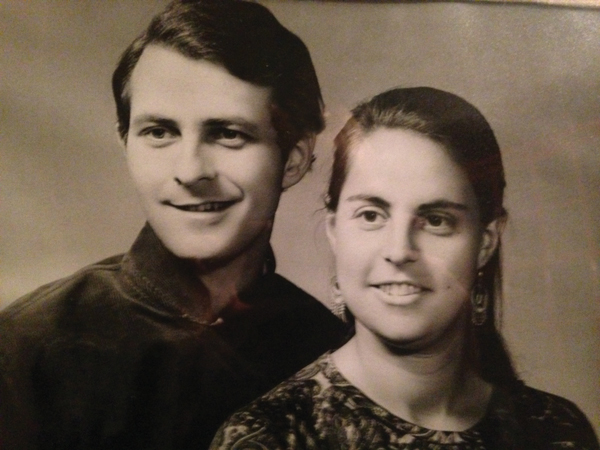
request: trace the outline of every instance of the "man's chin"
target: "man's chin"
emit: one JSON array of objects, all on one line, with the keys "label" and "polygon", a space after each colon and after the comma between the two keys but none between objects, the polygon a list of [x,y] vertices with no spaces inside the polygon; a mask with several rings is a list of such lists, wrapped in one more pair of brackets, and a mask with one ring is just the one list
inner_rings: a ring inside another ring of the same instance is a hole
[{"label": "man's chin", "polygon": [[193,261],[208,267],[211,266],[215,268],[222,267],[245,255],[252,260],[259,260],[264,253],[269,244],[270,233],[271,227],[256,229],[249,227],[227,227],[222,224],[216,227],[210,227],[200,230],[186,230],[156,226],[151,224],[158,237],[166,248],[178,258]]},{"label": "man's chin", "polygon": [[200,262],[201,261],[224,261],[232,258],[233,252],[228,248],[229,246],[223,244],[219,245],[212,244],[207,246],[208,242],[197,242],[202,240],[202,238],[190,241],[162,240],[168,250],[178,258]]}]

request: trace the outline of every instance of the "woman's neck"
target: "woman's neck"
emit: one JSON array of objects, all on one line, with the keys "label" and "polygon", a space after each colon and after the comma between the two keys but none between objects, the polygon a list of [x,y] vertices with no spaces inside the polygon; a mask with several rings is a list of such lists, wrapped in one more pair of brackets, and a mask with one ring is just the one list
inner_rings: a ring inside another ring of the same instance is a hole
[{"label": "woman's neck", "polygon": [[475,425],[484,415],[492,392],[492,386],[477,375],[468,362],[465,353],[465,336],[457,336],[452,340],[446,340],[426,351],[404,352],[397,351],[366,330],[361,330],[359,325],[356,335],[343,347],[334,354],[334,361],[340,372],[353,384],[374,401],[399,417],[416,424],[430,429],[452,431],[462,431]]}]

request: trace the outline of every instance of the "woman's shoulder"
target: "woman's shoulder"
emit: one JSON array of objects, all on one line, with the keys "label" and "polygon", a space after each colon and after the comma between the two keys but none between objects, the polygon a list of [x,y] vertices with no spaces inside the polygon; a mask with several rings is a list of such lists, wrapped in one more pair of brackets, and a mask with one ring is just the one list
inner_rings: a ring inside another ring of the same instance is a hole
[{"label": "woman's shoulder", "polygon": [[[273,449],[294,447],[298,445],[304,448],[318,448],[316,441],[317,437],[312,426],[314,415],[319,413],[322,397],[331,386],[331,380],[327,377],[330,352],[328,352],[287,380],[283,382],[269,392],[235,413],[224,423],[211,444],[211,449],[224,449],[237,448],[241,445]],[[303,441],[301,445],[297,443]]]},{"label": "woman's shoulder", "polygon": [[576,428],[581,425],[589,425],[589,422],[584,414],[575,403],[563,397],[531,387],[523,384],[517,391],[516,402],[521,409],[530,419],[541,422],[548,422],[554,425],[571,428]]},{"label": "woman's shoulder", "polygon": [[560,396],[533,388],[519,382],[514,388],[507,390],[500,389],[497,393],[493,413],[494,418],[507,426],[506,430],[513,428],[510,432],[514,437],[519,436],[521,440],[528,443],[528,448],[542,448],[546,449],[571,448],[596,450],[600,448],[596,436],[590,423],[583,412],[571,401]]}]

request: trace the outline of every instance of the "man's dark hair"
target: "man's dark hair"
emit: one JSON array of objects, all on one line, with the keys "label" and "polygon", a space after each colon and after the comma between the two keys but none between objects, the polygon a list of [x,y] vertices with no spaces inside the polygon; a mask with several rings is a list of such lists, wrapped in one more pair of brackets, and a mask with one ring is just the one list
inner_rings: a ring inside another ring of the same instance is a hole
[{"label": "man's dark hair", "polygon": [[255,85],[272,88],[272,120],[277,133],[279,146],[285,156],[301,138],[311,133],[317,134],[324,129],[323,103],[317,77],[307,48],[299,38],[281,25],[269,10],[259,4],[243,0],[175,0],[162,12],[155,16],[145,32],[135,39],[122,55],[112,78],[113,94],[116,102],[119,135],[125,140],[129,130],[131,103],[129,84],[132,72],[147,45],[159,45],[176,50],[184,56],[198,60],[206,60],[223,66],[234,76]]}]

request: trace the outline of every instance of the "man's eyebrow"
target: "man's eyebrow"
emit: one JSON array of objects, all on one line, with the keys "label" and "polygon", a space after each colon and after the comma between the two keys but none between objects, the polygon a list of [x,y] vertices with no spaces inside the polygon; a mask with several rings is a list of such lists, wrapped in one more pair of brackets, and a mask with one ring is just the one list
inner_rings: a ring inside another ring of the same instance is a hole
[{"label": "man's eyebrow", "polygon": [[350,202],[360,201],[370,203],[376,206],[386,209],[390,209],[390,203],[380,197],[376,196],[359,194],[348,197],[346,200]]},{"label": "man's eyebrow", "polygon": [[133,126],[139,126],[143,124],[150,123],[170,128],[175,128],[177,125],[174,120],[165,118],[157,115],[149,114],[142,114],[144,115],[137,116],[133,118],[132,123]]},{"label": "man's eyebrow", "polygon": [[243,130],[251,134],[256,134],[260,131],[258,125],[245,119],[241,118],[233,117],[234,118],[213,119],[209,119],[203,122],[203,126],[210,128],[223,128],[231,126],[235,126],[243,128]]},{"label": "man's eyebrow", "polygon": [[429,211],[435,209],[453,209],[461,211],[468,211],[469,207],[466,204],[454,202],[452,201],[440,199],[441,200],[437,200],[423,204],[418,207],[418,212],[424,212]]}]

